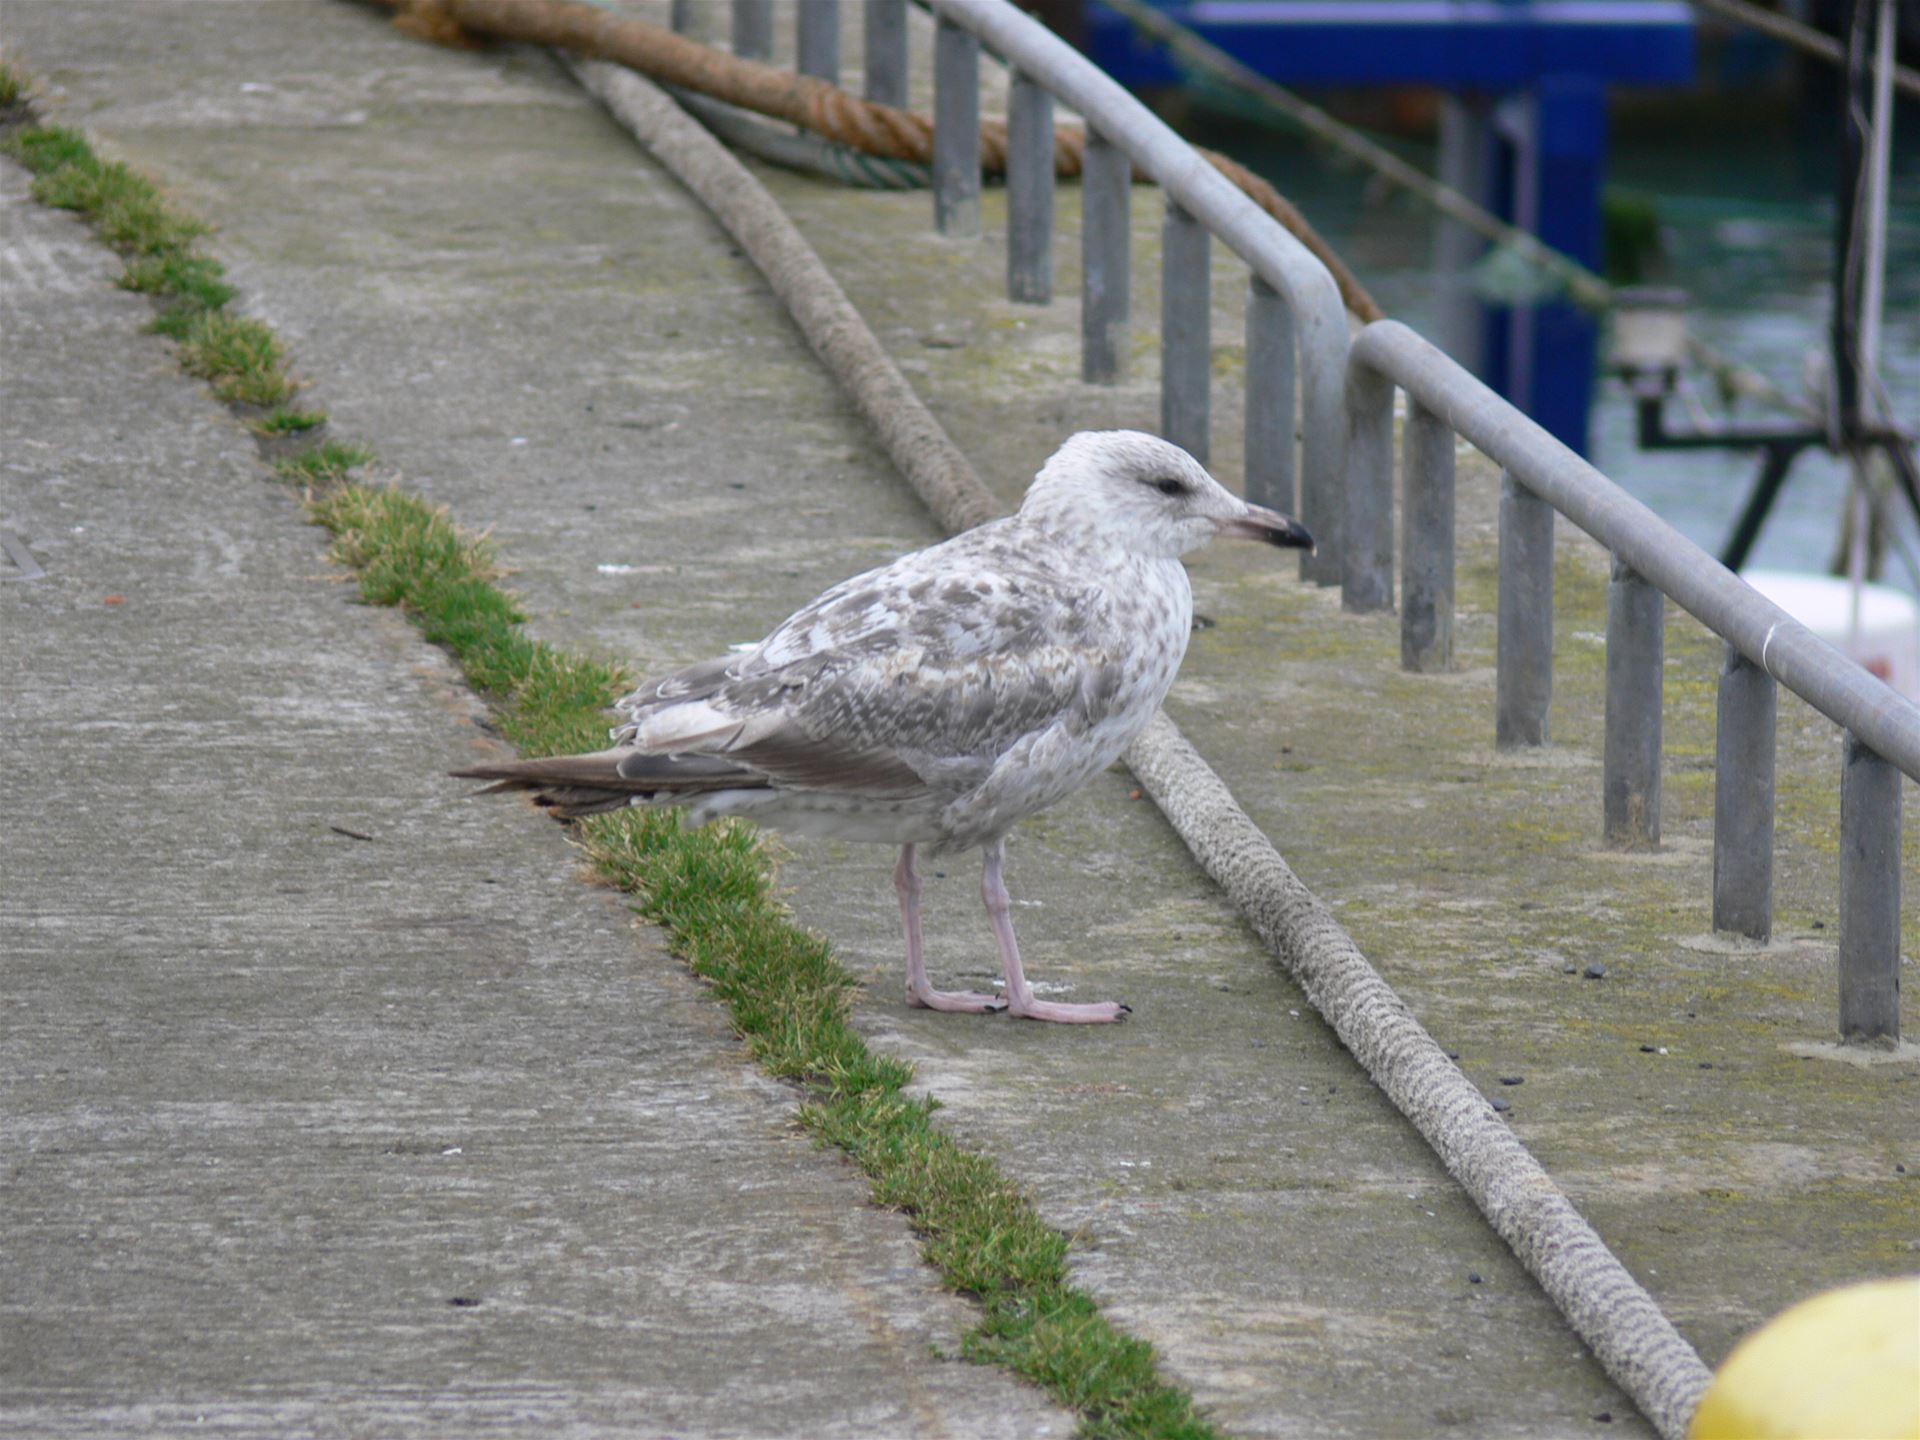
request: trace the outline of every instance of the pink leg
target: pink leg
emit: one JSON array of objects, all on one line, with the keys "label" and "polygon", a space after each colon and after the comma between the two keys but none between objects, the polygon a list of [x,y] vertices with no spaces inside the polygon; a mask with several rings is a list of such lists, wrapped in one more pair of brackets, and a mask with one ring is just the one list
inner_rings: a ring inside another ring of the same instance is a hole
[{"label": "pink leg", "polygon": [[996,1012],[1006,1008],[1006,1001],[999,996],[969,992],[940,992],[932,987],[924,965],[919,909],[920,883],[914,863],[914,844],[902,845],[899,861],[894,872],[894,883],[899,900],[906,943],[908,968],[907,997],[909,1005],[940,1011],[970,1013]]},{"label": "pink leg", "polygon": [[1130,1013],[1130,1006],[1113,1002],[1070,1004],[1037,1000],[1024,975],[1010,916],[1011,902],[1002,877],[1004,842],[996,840],[984,847],[982,893],[1000,951],[1006,982],[1009,1014],[1016,1017],[1063,1023],[1104,1023],[1116,1021]]}]

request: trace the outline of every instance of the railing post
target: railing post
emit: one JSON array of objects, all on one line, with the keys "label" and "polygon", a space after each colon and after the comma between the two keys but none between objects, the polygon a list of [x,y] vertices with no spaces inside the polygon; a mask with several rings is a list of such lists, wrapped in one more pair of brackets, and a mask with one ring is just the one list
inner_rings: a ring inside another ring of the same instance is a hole
[{"label": "railing post", "polygon": [[1124,377],[1129,346],[1130,294],[1130,211],[1131,161],[1121,150],[1089,126],[1082,163],[1082,244],[1083,266],[1082,331],[1082,374],[1086,383],[1114,384]]},{"label": "railing post", "polygon": [[1210,431],[1210,331],[1211,309],[1210,264],[1211,236],[1203,224],[1169,200],[1163,224],[1161,434],[1205,464],[1208,459]]},{"label": "railing post", "polygon": [[1011,301],[1039,304],[1049,303],[1052,291],[1052,247],[1055,177],[1052,97],[1042,86],[1016,69],[1012,75],[1008,122],[1008,294]]},{"label": "railing post", "polygon": [[1665,595],[1615,556],[1608,593],[1605,722],[1603,766],[1603,834],[1608,846],[1631,849],[1657,849],[1660,838],[1660,818]]},{"label": "railing post", "polygon": [[840,67],[839,44],[839,0],[799,0],[796,67],[800,73],[815,76],[837,85]]},{"label": "railing post", "polygon": [[1336,415],[1333,427],[1325,427],[1315,420],[1325,412],[1316,408],[1313,392],[1317,378],[1311,368],[1301,374],[1300,415],[1301,446],[1296,515],[1306,523],[1317,543],[1315,550],[1300,550],[1299,575],[1302,581],[1324,587],[1344,583],[1345,521],[1347,503],[1344,460],[1328,442],[1331,428],[1345,432]]},{"label": "railing post", "polygon": [[906,0],[863,0],[864,96],[868,101],[903,109],[907,104],[909,63]]},{"label": "railing post", "polygon": [[772,50],[772,11],[771,0],[732,0],[732,47],[734,55],[744,58],[764,60],[770,57]]},{"label": "railing post", "polygon": [[936,230],[953,238],[972,238],[981,232],[981,211],[979,65],[979,39],[941,14],[936,23],[933,181]]},{"label": "railing post", "polygon": [[1392,607],[1393,384],[1371,368],[1350,365],[1348,376],[1347,474],[1344,519],[1343,608],[1359,613]]},{"label": "railing post", "polygon": [[1771,937],[1775,798],[1777,683],[1730,644],[1725,647],[1719,683],[1717,709],[1712,928],[1765,942]]},{"label": "railing post", "polygon": [[1849,732],[1845,735],[1840,814],[1839,1028],[1843,1040],[1852,1042],[1900,1039],[1900,932],[1901,772]]},{"label": "railing post", "polygon": [[1552,681],[1554,561],[1554,511],[1550,503],[1537,496],[1503,470],[1499,515],[1496,712],[1496,743],[1501,749],[1548,744]]},{"label": "railing post", "polygon": [[1245,448],[1245,499],[1290,513],[1296,513],[1296,393],[1295,346],[1291,313],[1280,295],[1255,273],[1251,275],[1246,324]]},{"label": "railing post", "polygon": [[1444,672],[1452,666],[1455,564],[1455,443],[1450,426],[1411,397],[1403,438],[1402,591],[1401,651],[1403,669],[1425,673]]}]

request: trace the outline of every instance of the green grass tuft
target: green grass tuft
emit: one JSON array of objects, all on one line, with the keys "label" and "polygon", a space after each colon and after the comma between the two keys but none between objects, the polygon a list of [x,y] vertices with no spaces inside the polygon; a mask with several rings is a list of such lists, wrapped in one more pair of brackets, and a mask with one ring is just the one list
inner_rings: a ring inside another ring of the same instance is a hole
[{"label": "green grass tuft", "polygon": [[168,205],[152,183],[119,162],[101,161],[83,134],[62,126],[34,125],[0,136],[0,147],[34,172],[33,195],[43,203],[83,214],[104,240],[129,256],[120,286],[170,301],[152,328],[179,341],[182,368],[211,382],[216,394],[230,402],[272,407],[289,399],[297,388],[285,372],[280,346],[266,325],[224,312],[234,293],[218,261],[193,251],[193,242],[208,231],[206,225]]},{"label": "green grass tuft", "polygon": [[323,411],[301,411],[280,405],[254,427],[262,434],[277,436],[286,436],[306,433],[325,425],[329,416]]},{"label": "green grass tuft", "polygon": [[[904,1212],[949,1288],[980,1300],[984,1318],[964,1342],[968,1359],[1004,1367],[1043,1387],[1081,1417],[1081,1435],[1099,1440],[1212,1440],[1220,1433],[1199,1414],[1191,1396],[1158,1377],[1151,1346],[1120,1333],[1067,1277],[1068,1238],[1045,1224],[1023,1192],[987,1158],[963,1149],[932,1124],[935,1101],[906,1094],[911,1066],[873,1053],[849,1023],[855,983],[821,938],[796,928],[774,895],[766,856],[752,827],[730,822],[689,829],[678,811],[629,810],[592,817],[577,827],[584,850],[599,873],[634,897],[635,910],[664,929],[676,954],[709,983],[753,1055],[769,1072],[807,1087],[801,1120],[817,1137],[844,1150],[869,1178],[875,1203]],[[625,684],[617,668],[573,657],[524,635],[519,609],[497,588],[490,548],[458,533],[441,510],[396,490],[344,485],[314,498],[311,513],[335,535],[335,557],[357,571],[368,602],[403,607],[429,637],[448,648],[477,688],[500,704],[502,732],[530,754],[562,753],[604,745],[610,704]]]},{"label": "green grass tuft", "polygon": [[90,145],[79,132],[64,127],[45,125],[26,128],[8,136],[0,143],[0,147],[37,176],[43,176],[66,165],[87,163],[93,159]]},{"label": "green grass tuft", "polygon": [[142,293],[178,297],[182,304],[173,307],[185,314],[193,308],[219,309],[232,300],[235,291],[223,281],[224,267],[215,259],[176,249],[164,253],[137,256],[130,260],[117,283],[123,288]]},{"label": "green grass tuft", "polygon": [[206,230],[206,226],[165,204],[155,186],[120,162],[100,161],[83,135],[60,126],[35,126],[9,138],[7,149],[36,174],[31,193],[44,204],[83,213],[114,248],[142,256],[160,256],[183,249]]},{"label": "green grass tuft", "polygon": [[270,328],[259,321],[221,311],[193,307],[184,303],[161,317],[154,327],[179,339],[179,363],[187,372],[209,380],[216,394],[226,401],[274,407],[290,397],[296,387],[283,370],[284,352]]},{"label": "green grass tuft", "polygon": [[274,470],[280,478],[318,490],[328,489],[340,485],[353,469],[368,464],[375,458],[371,450],[347,442],[329,441],[279,461]]},{"label": "green grass tuft", "polygon": [[0,58],[0,111],[9,110],[24,103],[29,92],[29,84],[25,76],[4,58]]}]

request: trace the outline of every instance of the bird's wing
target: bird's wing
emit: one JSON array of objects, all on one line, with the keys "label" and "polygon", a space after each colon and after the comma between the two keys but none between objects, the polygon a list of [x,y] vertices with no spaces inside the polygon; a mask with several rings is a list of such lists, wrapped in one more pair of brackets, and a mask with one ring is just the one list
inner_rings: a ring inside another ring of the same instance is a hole
[{"label": "bird's wing", "polygon": [[946,800],[982,781],[1011,746],[1110,693],[1115,662],[1104,596],[1097,586],[1067,581],[1023,559],[1017,547],[981,545],[978,531],[836,586],[785,622],[752,653],[691,668],[641,692],[660,697],[632,707],[631,742],[649,750],[722,755],[764,774],[777,785],[885,797],[927,796]]}]

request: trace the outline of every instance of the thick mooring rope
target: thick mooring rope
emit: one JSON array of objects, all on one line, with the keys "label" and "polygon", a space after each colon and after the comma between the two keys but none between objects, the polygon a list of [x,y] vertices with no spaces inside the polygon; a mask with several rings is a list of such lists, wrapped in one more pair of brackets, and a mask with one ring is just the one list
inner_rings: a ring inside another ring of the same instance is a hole
[{"label": "thick mooring rope", "polygon": [[[371,0],[398,13],[395,23],[411,34],[445,43],[470,43],[474,38],[544,45],[581,57],[615,62],[669,87],[686,90],[802,127],[846,147],[881,158],[932,165],[934,124],[930,116],[864,100],[821,79],[734,55],[644,21],[615,15],[583,0]],[[1385,316],[1381,308],[1335,250],[1271,184],[1227,156],[1200,150],[1225,176],[1308,247],[1333,275],[1347,309],[1367,323]],[[984,175],[1004,175],[1007,167],[1007,122],[988,118],[980,125],[980,160]],[[1068,178],[1080,175],[1086,140],[1082,126],[1059,126],[1054,135],[1055,174]]]}]

